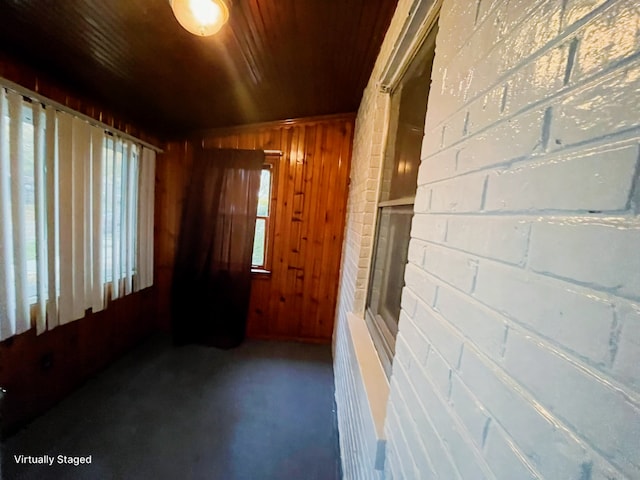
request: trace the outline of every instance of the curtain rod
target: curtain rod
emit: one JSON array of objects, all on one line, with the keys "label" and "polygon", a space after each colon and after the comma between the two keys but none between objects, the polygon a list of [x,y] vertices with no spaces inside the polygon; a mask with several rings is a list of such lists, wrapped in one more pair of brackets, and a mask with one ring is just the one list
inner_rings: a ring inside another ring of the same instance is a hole
[{"label": "curtain rod", "polygon": [[163,153],[163,149],[153,145],[129,134],[121,131],[101,121],[95,119],[87,115],[72,109],[58,102],[43,96],[38,93],[0,76],[0,84],[5,87],[14,91],[23,96],[39,102],[45,105],[49,105],[57,110],[65,112],[88,122],[122,138],[133,141],[145,147],[153,150],[157,153]]}]

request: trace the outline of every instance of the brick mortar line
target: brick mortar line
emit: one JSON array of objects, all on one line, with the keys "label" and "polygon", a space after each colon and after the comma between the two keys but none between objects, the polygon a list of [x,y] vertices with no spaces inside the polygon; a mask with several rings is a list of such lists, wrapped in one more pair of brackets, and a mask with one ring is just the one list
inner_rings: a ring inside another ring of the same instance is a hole
[{"label": "brick mortar line", "polygon": [[[513,267],[522,271],[526,271],[524,263],[518,263],[518,264],[495,258],[482,255],[478,253],[462,249],[462,248],[453,246],[447,243],[441,243],[437,241],[419,238],[420,237],[410,237],[425,243],[464,254],[470,255],[478,259],[489,260],[507,267]],[[406,265],[412,265],[422,271],[427,271],[425,267],[409,262]],[[475,258],[470,260],[476,260]]]},{"label": "brick mortar line", "polygon": [[632,182],[630,195],[629,199],[627,203],[627,209],[633,212],[637,215],[640,215],[640,148],[636,165],[636,169],[633,178]]},{"label": "brick mortar line", "polygon": [[[640,124],[629,128],[581,142],[544,152],[534,152],[480,167],[459,172],[454,175],[446,176],[437,180],[418,184],[418,186],[432,185],[468,175],[481,172],[502,171],[508,170],[517,171],[518,168],[512,169],[510,168],[519,164],[523,165],[520,169],[536,162],[544,164],[546,160],[561,159],[567,161],[619,149],[624,147],[638,145],[640,138]],[[428,162],[448,150],[461,149],[466,146],[459,143],[438,151],[422,159],[421,162]]]},{"label": "brick mortar line", "polygon": [[426,215],[460,217],[473,217],[478,218],[482,217],[495,218],[520,218],[538,222],[556,219],[565,223],[574,221],[573,225],[597,225],[611,227],[617,226],[617,224],[606,224],[614,219],[629,221],[629,225],[631,225],[635,228],[640,228],[640,215],[628,211],[612,210],[602,210],[597,213],[591,210],[557,210],[546,209],[542,210],[492,210],[481,212],[477,210],[472,210],[464,212],[443,211],[423,212],[414,212],[414,215]]},{"label": "brick mortar line", "polygon": [[[627,296],[617,293],[618,288],[612,287],[605,287],[590,283],[581,281],[546,271],[533,269],[525,264],[517,264],[496,258],[483,255],[479,253],[470,251],[445,243],[440,243],[436,241],[424,239],[417,237],[410,237],[428,244],[461,253],[470,255],[478,259],[485,260],[528,273],[545,278],[550,278],[554,280],[573,285],[599,293],[604,293],[616,299],[631,302],[640,302],[640,297]],[[417,267],[422,271],[428,271],[425,267],[407,262]]]}]

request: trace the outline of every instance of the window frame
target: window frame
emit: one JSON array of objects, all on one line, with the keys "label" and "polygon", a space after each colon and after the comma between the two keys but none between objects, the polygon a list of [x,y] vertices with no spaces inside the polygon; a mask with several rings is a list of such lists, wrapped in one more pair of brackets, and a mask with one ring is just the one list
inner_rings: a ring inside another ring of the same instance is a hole
[{"label": "window frame", "polygon": [[[372,295],[374,287],[376,261],[381,233],[381,218],[384,210],[400,206],[413,207],[417,190],[417,183],[413,195],[390,199],[383,198],[383,188],[384,182],[392,182],[393,174],[388,177],[385,173],[390,163],[395,163],[396,143],[400,126],[400,116],[403,85],[412,77],[408,76],[416,68],[421,68],[420,63],[430,56],[433,62],[435,47],[435,39],[438,29],[438,17],[436,16],[421,44],[416,48],[399,78],[395,87],[386,91],[389,117],[378,185],[378,196],[375,208],[375,226],[368,275],[364,318],[376,351],[386,375],[390,379],[395,351],[395,341],[398,329],[392,331],[383,317],[372,308]],[[388,280],[388,275],[382,278],[383,284]],[[407,241],[407,249],[411,238],[410,232]],[[431,68],[428,73],[430,81],[432,76]],[[399,325],[400,313],[395,324]],[[405,265],[403,271],[407,270]]]},{"label": "window frame", "polygon": [[260,216],[256,214],[256,219],[265,219],[264,261],[262,265],[251,265],[251,272],[255,275],[263,275],[267,276],[271,274],[272,270],[272,258],[273,244],[275,233],[275,219],[274,214],[276,206],[276,201],[277,197],[276,193],[277,181],[277,167],[279,155],[268,153],[265,152],[265,159],[261,171],[266,170],[270,171],[270,183],[268,211],[268,216]]},{"label": "window frame", "polygon": [[[162,150],[97,120],[49,99],[10,81],[0,78],[0,122],[3,146],[9,153],[9,162],[3,161],[0,170],[3,198],[10,211],[7,216],[12,223],[3,233],[3,243],[7,241],[10,246],[6,255],[12,267],[3,273],[3,281],[20,281],[20,291],[4,293],[2,301],[15,297],[15,305],[10,305],[11,314],[0,320],[0,341],[4,341],[35,327],[39,335],[60,325],[78,320],[89,312],[107,309],[112,299],[134,293],[152,285],[152,256],[148,255],[143,265],[138,255],[142,237],[147,245],[153,232],[149,224],[143,233],[139,224],[140,215],[149,215],[153,210],[155,154]],[[96,148],[103,150],[106,136],[112,136],[127,142],[131,156],[126,173],[127,182],[125,186],[129,202],[119,207],[127,223],[122,238],[131,249],[122,252],[120,259],[127,276],[116,285],[99,275],[103,263],[96,248],[98,231],[91,227],[102,218],[94,206],[103,204],[96,187],[104,183],[104,176],[93,157]],[[80,282],[62,281],[60,264],[62,252],[60,238],[61,218],[74,218],[73,229],[78,233],[74,239],[75,251],[71,253],[76,265],[70,275],[84,278],[84,288],[76,287]],[[81,213],[69,215],[68,206],[77,200],[65,197],[66,212],[60,212],[62,190],[67,194],[76,190],[83,205]],[[65,315],[61,318],[62,284],[76,284],[66,290],[64,299]],[[141,178],[141,153],[145,153],[147,178]],[[146,191],[145,204],[140,195],[143,180]],[[78,128],[78,142],[71,141],[74,132]],[[140,267],[144,273],[144,278],[137,272]],[[63,121],[65,134],[61,133]],[[66,169],[61,173],[62,163]],[[82,176],[73,173],[82,171]],[[20,247],[15,247],[16,238]]]},{"label": "window frame", "polygon": [[[395,340],[398,329],[396,328],[395,332],[391,331],[386,320],[378,313],[374,312],[371,307],[372,287],[374,276],[373,270],[375,266],[377,249],[380,237],[381,224],[380,219],[384,210],[400,206],[413,208],[415,196],[395,200],[379,202],[376,207],[377,212],[376,227],[372,252],[371,263],[365,308],[365,321],[369,329],[375,347],[382,364],[384,370],[388,378],[390,377],[393,360],[395,353]],[[388,276],[384,276],[383,282],[388,281]],[[398,317],[396,325],[400,322]]]}]

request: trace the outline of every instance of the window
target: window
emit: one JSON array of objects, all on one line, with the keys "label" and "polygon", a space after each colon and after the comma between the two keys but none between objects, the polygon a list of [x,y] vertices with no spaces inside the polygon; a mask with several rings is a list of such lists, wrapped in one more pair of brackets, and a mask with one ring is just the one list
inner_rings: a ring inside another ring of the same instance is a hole
[{"label": "window", "polygon": [[[131,283],[136,272],[136,206],[138,202],[138,146],[114,137],[106,136],[103,143],[104,147],[101,201],[103,206],[102,225],[101,229],[102,235],[101,241],[103,245],[101,260],[104,271],[103,282],[111,282],[110,294],[112,298],[117,298],[119,292],[123,287],[126,293],[131,292]],[[124,280],[125,284],[121,285]]]},{"label": "window", "polygon": [[24,103],[22,106],[22,126],[21,145],[23,164],[23,194],[25,222],[25,246],[27,266],[27,294],[31,303],[35,302],[37,297],[36,270],[36,231],[35,196],[34,143],[33,145],[34,134],[33,111],[30,104]]},{"label": "window", "polygon": [[270,165],[266,165],[261,171],[260,187],[258,197],[258,201],[256,222],[252,260],[252,268],[257,269],[265,269],[267,245],[267,233],[269,229],[271,178],[271,170]]},{"label": "window", "polygon": [[275,157],[268,156],[262,169],[258,199],[256,222],[252,259],[252,271],[255,273],[265,273],[270,271],[271,244],[273,223],[272,218],[274,198],[274,189],[273,180],[275,168]]},{"label": "window", "polygon": [[153,205],[153,186],[155,171],[155,152],[112,134],[71,113],[63,112],[0,85],[0,340],[26,331],[35,324],[38,333],[83,317],[88,309],[101,310],[113,299],[152,285],[152,279]]},{"label": "window", "polygon": [[374,247],[368,288],[366,321],[386,374],[390,375],[401,306],[401,297],[404,284],[404,274],[407,258],[421,150],[434,51],[434,41],[438,27],[434,27],[421,47],[397,86],[391,93],[391,119],[381,179]]}]

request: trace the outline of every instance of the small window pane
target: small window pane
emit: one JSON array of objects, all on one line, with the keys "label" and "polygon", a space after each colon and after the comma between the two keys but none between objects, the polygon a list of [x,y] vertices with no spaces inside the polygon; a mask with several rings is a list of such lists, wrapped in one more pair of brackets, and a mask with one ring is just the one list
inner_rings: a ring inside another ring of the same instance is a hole
[{"label": "small window pane", "polygon": [[[420,154],[423,136],[423,128],[418,127],[405,123],[401,123],[398,127],[396,141],[396,145],[395,156],[389,191],[385,200],[397,199],[407,197],[415,196],[416,191],[418,170],[420,162]],[[426,105],[426,101],[422,101],[422,105]]]},{"label": "small window pane", "polygon": [[428,96],[430,87],[434,51],[430,43],[425,43],[413,61],[412,65],[403,78],[401,88],[392,94],[392,109],[398,112],[394,131],[390,132],[387,156],[385,160],[381,190],[380,201],[386,201],[415,196],[424,130]]},{"label": "small window pane", "polygon": [[374,315],[381,317],[390,333],[395,336],[400,312],[401,295],[404,284],[404,273],[407,257],[413,211],[413,204],[404,206],[386,207],[380,210],[379,219],[378,234],[371,279],[369,307]]},{"label": "small window pane", "polygon": [[268,169],[263,169],[261,173],[260,189],[259,190],[258,203],[257,216],[261,217],[265,217],[269,215],[270,188],[271,180],[271,171]]},{"label": "small window pane", "polygon": [[138,214],[138,210],[140,202],[139,193],[139,175],[140,163],[138,147],[134,145],[133,148],[133,156],[131,168],[131,180],[133,188],[132,191],[132,197],[130,200],[130,207],[132,210],[131,219],[132,217],[132,226],[131,224],[132,233],[130,243],[128,247],[131,251],[131,255],[132,261],[130,274],[133,275],[137,273],[138,257],[138,249],[134,246],[138,245],[138,225],[139,221]]},{"label": "small window pane", "polygon": [[252,262],[252,266],[264,266],[265,260],[265,254],[266,226],[266,219],[256,218],[256,224],[254,240]]},{"label": "small window pane", "polygon": [[113,219],[112,260],[113,261],[112,268],[113,280],[118,282],[123,276],[121,258],[121,244],[123,229],[122,207],[123,203],[122,195],[123,191],[123,143],[118,139],[115,143],[115,154],[113,176],[114,200],[113,213],[112,211]]},{"label": "small window pane", "polygon": [[30,105],[23,105],[22,134],[21,144],[23,159],[23,170],[25,229],[25,249],[27,265],[27,294],[30,302],[35,302],[37,298],[37,277],[36,254],[35,191],[34,148],[34,131],[32,114],[32,109]]},{"label": "small window pane", "polygon": [[114,158],[114,143],[112,139],[107,139],[104,144],[103,183],[103,189],[102,193],[103,197],[104,217],[103,234],[104,254],[103,252],[104,278],[105,281],[112,281],[113,277],[113,237],[114,233],[113,224],[113,189],[115,161]]}]

